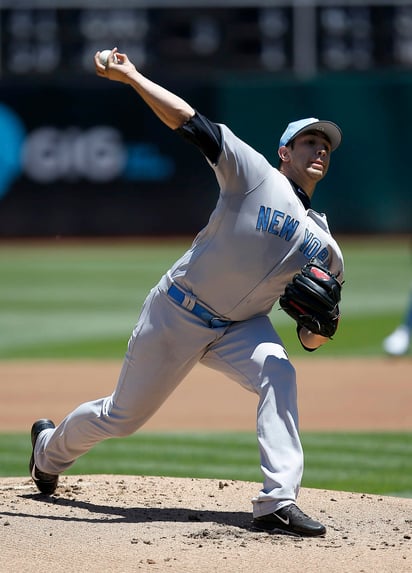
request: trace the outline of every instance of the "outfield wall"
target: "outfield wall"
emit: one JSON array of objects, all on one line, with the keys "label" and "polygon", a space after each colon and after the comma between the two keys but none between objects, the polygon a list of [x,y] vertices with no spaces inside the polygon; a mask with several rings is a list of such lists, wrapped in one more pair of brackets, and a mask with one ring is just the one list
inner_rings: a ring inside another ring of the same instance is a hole
[{"label": "outfield wall", "polygon": [[[193,234],[206,223],[217,198],[217,188],[213,174],[199,153],[160,123],[145,107],[130,88],[93,77],[88,80],[12,80],[0,82],[0,237],[31,236],[103,236]],[[166,76],[153,78],[189,100],[192,105],[216,121],[224,122],[276,164],[276,146],[280,133],[290,120],[310,116],[335,120],[345,132],[342,146],[334,156],[328,179],[319,185],[313,207],[327,213],[332,231],[342,233],[408,233],[411,229],[410,153],[409,129],[412,125],[412,77],[407,74],[364,74],[350,76],[342,74],[308,80],[286,79],[276,75],[254,77],[242,75],[204,79],[200,85]]]}]

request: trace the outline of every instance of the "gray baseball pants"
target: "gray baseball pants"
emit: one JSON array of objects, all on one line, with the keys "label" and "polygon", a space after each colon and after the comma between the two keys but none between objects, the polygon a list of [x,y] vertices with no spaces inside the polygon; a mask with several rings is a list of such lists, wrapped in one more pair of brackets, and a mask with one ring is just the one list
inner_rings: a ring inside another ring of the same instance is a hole
[{"label": "gray baseball pants", "polygon": [[[298,431],[298,421],[295,370],[289,361],[280,339],[267,316],[256,317],[246,321],[237,322],[228,327],[210,328],[197,317],[168,297],[161,281],[149,294],[143,306],[139,319],[130,339],[117,385],[112,395],[82,404],[72,412],[53,430],[45,430],[39,435],[35,449],[35,463],[39,470],[51,474],[59,474],[71,466],[77,458],[105,439],[130,435],[143,425],[157,410],[194,366],[198,362],[224,373],[258,396],[257,415],[257,433],[264,487],[252,501],[254,518],[265,515],[297,499],[303,470],[303,454]],[[228,404],[228,416],[231,408],[236,408],[236,404]]]}]

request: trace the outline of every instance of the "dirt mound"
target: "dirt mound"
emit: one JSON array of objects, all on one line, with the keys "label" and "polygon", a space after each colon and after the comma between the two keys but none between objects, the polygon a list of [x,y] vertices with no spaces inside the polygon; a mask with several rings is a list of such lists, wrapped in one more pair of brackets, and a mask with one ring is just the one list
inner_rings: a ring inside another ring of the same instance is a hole
[{"label": "dirt mound", "polygon": [[1,572],[50,573],[86,571],[90,573],[105,571],[127,572],[132,571],[194,573],[210,573],[216,571],[228,573],[254,573],[278,568],[284,573],[307,571],[345,573],[374,571],[404,573],[412,571],[412,499],[408,499],[310,489],[302,489],[299,499],[300,508],[327,525],[327,535],[321,538],[301,538],[257,532],[251,528],[251,499],[261,487],[258,483],[182,478],[95,475],[62,477],[56,496],[46,497],[39,495],[31,480],[23,478],[4,478],[0,480],[2,547]]}]

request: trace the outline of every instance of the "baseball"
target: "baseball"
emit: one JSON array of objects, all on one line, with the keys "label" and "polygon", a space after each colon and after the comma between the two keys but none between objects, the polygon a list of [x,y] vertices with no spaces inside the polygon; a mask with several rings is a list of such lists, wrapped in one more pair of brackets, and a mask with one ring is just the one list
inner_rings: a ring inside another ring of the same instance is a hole
[{"label": "baseball", "polygon": [[[106,66],[107,64],[108,59],[111,53],[111,50],[107,49],[100,52],[99,58],[102,65]],[[118,63],[118,60],[115,54],[114,56],[114,63]]]}]

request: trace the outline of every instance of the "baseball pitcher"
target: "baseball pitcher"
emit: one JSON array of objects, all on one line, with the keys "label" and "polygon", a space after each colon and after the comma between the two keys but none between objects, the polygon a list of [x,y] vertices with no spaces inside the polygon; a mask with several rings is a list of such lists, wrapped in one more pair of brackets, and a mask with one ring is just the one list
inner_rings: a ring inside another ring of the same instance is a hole
[{"label": "baseball pitcher", "polygon": [[80,405],[57,426],[47,418],[33,423],[31,435],[33,449],[29,470],[39,490],[52,495],[58,484],[58,476],[73,464],[77,458],[105,439],[132,434],[150,418],[198,361],[223,373],[258,396],[256,420],[263,484],[253,501],[253,526],[257,529],[300,536],[324,536],[326,527],[300,510],[296,503],[303,471],[303,453],[299,435],[295,372],[283,344],[268,315],[276,301],[296,321],[298,339],[306,350],[313,351],[330,339],[338,329],[341,288],[343,280],[343,259],[341,251],[329,230],[326,217],[311,209],[311,199],[317,184],[327,173],[332,153],[341,143],[341,130],[335,123],[311,117],[291,122],[281,136],[278,147],[278,167],[272,166],[267,159],[239,138],[225,125],[211,121],[180,98],[142,75],[126,55],[113,48],[104,65],[95,54],[97,76],[129,85],[166,126],[197,147],[216,176],[219,192],[218,201],[209,221],[196,237],[191,246],[160,280],[147,296],[129,342],[117,385],[111,395]]}]

